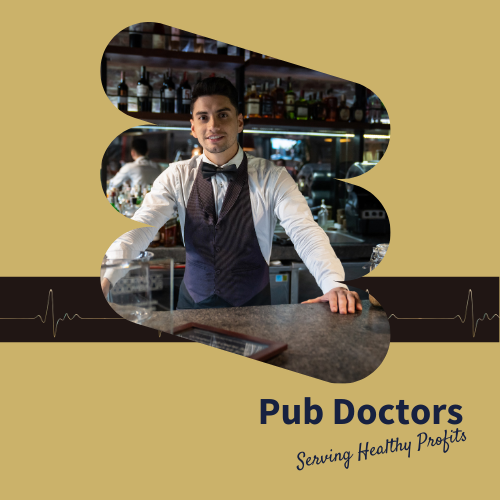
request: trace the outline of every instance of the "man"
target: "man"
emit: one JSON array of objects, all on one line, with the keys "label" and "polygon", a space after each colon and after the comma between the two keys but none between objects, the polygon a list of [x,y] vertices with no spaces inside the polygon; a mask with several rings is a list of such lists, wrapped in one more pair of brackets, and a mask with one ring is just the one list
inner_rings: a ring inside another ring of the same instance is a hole
[{"label": "man", "polygon": [[125,181],[130,181],[132,186],[148,185],[152,184],[161,173],[160,167],[155,163],[146,158],[148,151],[148,145],[145,139],[137,137],[133,139],[131,146],[131,156],[134,161],[130,163],[126,163],[109,182],[109,188],[115,188],[120,187]]},{"label": "man", "polygon": [[[186,269],[178,303],[178,309],[261,305],[270,304],[269,263],[275,226],[278,218],[293,242],[298,253],[316,279],[325,295],[306,302],[329,302],[331,312],[353,313],[362,309],[358,295],[339,282],[344,279],[344,271],[324,231],[315,222],[304,198],[286,169],[274,165],[268,160],[247,156],[237,142],[238,135],[243,129],[243,117],[237,110],[237,90],[227,79],[211,77],[202,81],[193,89],[191,107],[192,114],[191,125],[192,134],[200,142],[204,152],[201,156],[172,164],[155,182],[152,189],[133,219],[152,226],[130,231],[115,241],[107,253],[108,259],[133,258],[148,245],[160,227],[176,213],[180,218],[186,250]],[[103,278],[102,286],[105,296],[114,277]]]}]

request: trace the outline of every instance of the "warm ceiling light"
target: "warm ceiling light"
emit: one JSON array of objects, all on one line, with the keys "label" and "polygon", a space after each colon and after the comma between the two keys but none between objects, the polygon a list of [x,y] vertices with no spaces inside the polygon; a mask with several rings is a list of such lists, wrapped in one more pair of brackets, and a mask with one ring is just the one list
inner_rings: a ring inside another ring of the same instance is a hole
[{"label": "warm ceiling light", "polygon": [[345,138],[354,137],[356,136],[354,134],[340,133],[326,133],[314,132],[284,131],[262,130],[243,130],[244,133],[258,134],[277,135],[307,136],[330,137],[341,137]]},{"label": "warm ceiling light", "polygon": [[390,135],[379,135],[365,134],[362,136],[366,139],[383,139],[387,140],[390,139]]}]

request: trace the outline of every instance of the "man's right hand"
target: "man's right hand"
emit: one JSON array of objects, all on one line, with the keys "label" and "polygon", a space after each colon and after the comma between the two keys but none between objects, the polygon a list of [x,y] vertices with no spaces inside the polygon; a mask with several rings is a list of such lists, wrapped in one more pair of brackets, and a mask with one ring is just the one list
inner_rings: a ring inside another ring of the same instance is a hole
[{"label": "man's right hand", "polygon": [[101,287],[105,298],[107,298],[110,288],[111,283],[110,282],[107,278],[103,278],[101,282]]}]

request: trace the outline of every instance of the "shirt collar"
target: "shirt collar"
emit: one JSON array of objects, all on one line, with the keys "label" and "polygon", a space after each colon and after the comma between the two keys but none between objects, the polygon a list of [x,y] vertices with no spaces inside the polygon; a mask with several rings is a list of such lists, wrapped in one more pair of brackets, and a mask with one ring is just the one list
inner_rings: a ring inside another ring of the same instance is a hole
[{"label": "shirt collar", "polygon": [[239,146],[238,151],[234,157],[225,164],[220,167],[216,165],[211,161],[203,154],[200,157],[202,162],[210,163],[218,168],[224,169],[227,166],[235,164],[237,168],[239,167],[243,160],[244,154],[242,149],[240,145]]}]

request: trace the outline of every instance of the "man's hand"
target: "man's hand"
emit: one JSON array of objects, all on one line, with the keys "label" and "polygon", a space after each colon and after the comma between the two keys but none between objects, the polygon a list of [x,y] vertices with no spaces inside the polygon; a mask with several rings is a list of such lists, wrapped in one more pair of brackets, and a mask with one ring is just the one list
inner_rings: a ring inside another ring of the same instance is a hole
[{"label": "man's hand", "polygon": [[341,314],[354,313],[362,310],[362,305],[358,293],[350,291],[342,287],[338,287],[331,290],[324,295],[320,297],[303,302],[302,304],[324,302],[329,302],[331,311],[335,313],[338,312]]},{"label": "man's hand", "polygon": [[110,286],[110,282],[107,278],[103,278],[102,282],[101,280],[101,285],[104,296],[107,298],[109,292]]}]

